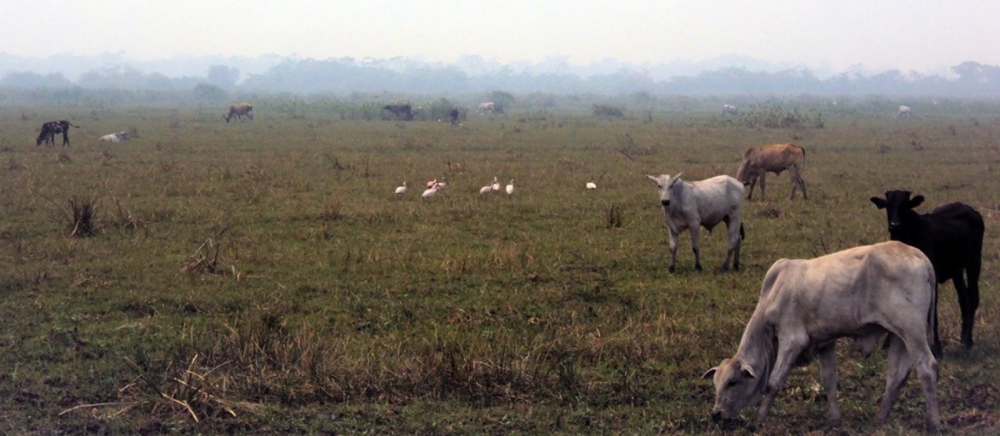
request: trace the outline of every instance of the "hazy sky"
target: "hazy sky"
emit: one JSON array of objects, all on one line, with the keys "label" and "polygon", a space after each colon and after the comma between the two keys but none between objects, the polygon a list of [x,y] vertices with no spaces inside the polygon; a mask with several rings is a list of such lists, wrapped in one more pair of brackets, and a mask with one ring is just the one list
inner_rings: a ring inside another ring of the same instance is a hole
[{"label": "hazy sky", "polygon": [[1000,0],[793,0],[726,1],[722,0],[661,1],[429,0],[349,0],[345,1],[253,0],[127,0],[0,0],[0,53],[42,57],[64,53],[84,55],[123,51],[130,57],[146,60],[179,54],[255,56],[261,54],[294,55],[320,59],[345,57],[366,58],[417,57],[427,61],[454,62],[460,55],[477,55],[502,62],[539,61],[551,56],[567,56],[570,64],[586,64],[606,58],[638,63],[665,63],[677,60],[699,61],[733,53],[773,62],[789,62],[812,67],[825,65],[839,72],[859,63],[870,69],[898,68],[904,71],[936,71],[969,60],[995,65],[1000,64]]}]

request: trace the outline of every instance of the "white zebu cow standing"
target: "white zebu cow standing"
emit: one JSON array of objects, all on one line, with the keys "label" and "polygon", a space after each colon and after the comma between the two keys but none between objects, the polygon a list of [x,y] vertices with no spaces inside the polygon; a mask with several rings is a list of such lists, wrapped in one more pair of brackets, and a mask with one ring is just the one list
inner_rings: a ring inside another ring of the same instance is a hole
[{"label": "white zebu cow standing", "polygon": [[494,102],[485,102],[478,105],[478,112],[481,116],[487,112],[494,113],[495,109],[495,105]]},{"label": "white zebu cow standing", "polygon": [[729,176],[718,176],[701,181],[687,182],[680,179],[680,173],[673,177],[665,174],[657,176],[646,175],[657,184],[666,223],[669,229],[669,243],[671,255],[669,271],[674,273],[678,240],[681,232],[690,229],[696,270],[701,271],[700,254],[700,226],[710,231],[722,221],[726,224],[728,232],[728,244],[727,255],[721,268],[728,271],[731,258],[734,269],[738,270],[740,265],[740,247],[744,234],[741,219],[744,193],[745,189],[742,183]]},{"label": "white zebu cow standing", "polygon": [[114,133],[102,136],[97,140],[102,141],[117,143],[127,141],[130,139],[129,135],[125,130],[120,132]]},{"label": "white zebu cow standing", "polygon": [[739,115],[739,111],[737,107],[733,105],[729,104],[724,104],[723,107],[722,114],[723,116],[730,115],[738,117]]},{"label": "white zebu cow standing", "polygon": [[924,392],[929,426],[935,430],[941,425],[936,392],[936,361],[931,352],[928,335],[934,323],[936,282],[932,264],[920,250],[895,241],[846,250],[810,260],[778,259],[766,274],[761,290],[759,302],[745,329],[736,355],[706,372],[704,378],[713,377],[716,393],[712,414],[713,418],[733,419],[745,406],[759,403],[754,425],[761,424],[792,368],[805,365],[816,355],[820,357],[821,377],[828,404],[828,419],[832,422],[840,421],[840,413],[837,407],[836,339],[843,337],[854,338],[855,348],[869,355],[887,332],[889,353],[886,387],[875,419],[880,423],[886,420],[913,363]]},{"label": "white zebu cow standing", "polygon": [[910,107],[905,105],[901,105],[898,109],[897,118],[904,117],[912,117],[912,111]]}]

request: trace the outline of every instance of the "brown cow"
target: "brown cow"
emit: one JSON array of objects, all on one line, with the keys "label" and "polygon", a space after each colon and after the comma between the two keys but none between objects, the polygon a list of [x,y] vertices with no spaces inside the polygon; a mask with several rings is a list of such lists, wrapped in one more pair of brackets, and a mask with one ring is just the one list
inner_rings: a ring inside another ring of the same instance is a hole
[{"label": "brown cow", "polygon": [[765,178],[766,172],[772,172],[778,175],[787,169],[790,173],[792,184],[790,198],[793,198],[797,188],[801,189],[804,199],[808,199],[805,183],[801,176],[801,172],[804,165],[805,151],[802,147],[790,144],[778,144],[746,148],[744,152],[742,162],[737,172],[736,179],[745,185],[749,185],[748,199],[752,199],[752,191],[759,177],[760,183],[761,199],[765,198]]},{"label": "brown cow", "polygon": [[236,115],[239,121],[243,116],[247,116],[251,120],[253,119],[252,110],[252,105],[244,102],[245,103],[238,103],[231,106],[228,114],[225,118],[227,123],[231,120],[232,116]]}]

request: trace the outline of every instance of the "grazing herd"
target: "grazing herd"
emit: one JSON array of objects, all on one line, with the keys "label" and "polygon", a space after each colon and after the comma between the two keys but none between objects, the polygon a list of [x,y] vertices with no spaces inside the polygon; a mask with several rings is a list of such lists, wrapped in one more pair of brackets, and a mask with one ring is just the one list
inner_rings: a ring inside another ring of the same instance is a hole
[{"label": "grazing herd", "polygon": [[[942,350],[937,324],[938,284],[951,280],[957,290],[962,319],[961,341],[967,349],[973,346],[972,329],[978,304],[984,223],[982,216],[967,204],[950,203],[921,216],[913,210],[925,200],[906,191],[887,191],[884,198],[872,197],[871,202],[887,212],[889,242],[852,248],[813,259],[779,259],[765,274],[757,306],[748,322],[735,355],[707,371],[703,377],[714,380],[715,399],[711,414],[713,419],[734,419],[746,406],[757,406],[753,426],[761,425],[793,368],[807,365],[818,356],[830,423],[838,423],[841,417],[837,404],[837,338],[852,338],[855,348],[865,355],[872,353],[884,337],[888,355],[886,384],[875,420],[884,423],[913,367],[924,394],[928,428],[936,431],[942,425],[937,397],[937,369]],[[680,175],[646,175],[656,186],[669,236],[670,257],[668,271],[675,272],[678,240],[683,231],[690,231],[695,270],[701,271],[700,228],[710,230],[723,222],[727,228],[727,253],[720,270],[740,270],[740,251],[745,235],[742,218],[744,198],[750,199],[756,181],[760,181],[762,199],[765,195],[764,174],[790,172],[792,184],[791,199],[800,188],[804,199],[809,199],[801,173],[806,150],[792,143],[746,148],[736,178],[724,175],[698,181],[684,181]],[[445,184],[432,179],[421,197],[433,198]],[[478,191],[483,196],[500,190],[497,177]],[[395,191],[398,197],[406,192],[406,182]],[[507,195],[514,193],[514,179],[506,187]],[[587,190],[597,189],[595,183],[586,183]]]},{"label": "grazing herd", "polygon": [[[923,215],[913,210],[924,202],[923,196],[895,190],[869,200],[886,214],[890,241],[846,250],[812,259],[779,259],[764,275],[758,303],[746,326],[735,355],[707,371],[703,377],[714,380],[715,398],[711,416],[716,419],[733,419],[747,406],[757,406],[754,425],[761,425],[793,367],[808,365],[813,358],[819,357],[821,383],[827,396],[827,419],[834,424],[841,418],[837,405],[837,355],[835,347],[837,338],[853,338],[854,348],[868,355],[887,335],[888,363],[885,388],[875,420],[884,423],[913,366],[923,390],[929,429],[938,430],[941,424],[936,388],[938,358],[943,354],[937,326],[938,284],[951,280],[956,290],[961,314],[961,341],[965,348],[973,347],[973,325],[979,302],[979,283],[985,227],[982,215],[964,203],[949,203]],[[678,242],[681,233],[690,231],[695,270],[702,271],[700,242],[702,226],[709,231],[723,222],[727,228],[727,253],[720,270],[740,270],[740,252],[745,235],[743,223],[743,201],[752,199],[753,190],[759,181],[761,200],[766,197],[765,173],[789,172],[791,181],[790,200],[800,189],[805,200],[809,200],[803,175],[806,149],[791,143],[746,148],[735,177],[722,175],[699,181],[684,181],[680,175],[646,175],[656,186],[669,236],[669,272],[675,272]],[[62,120],[43,123],[35,145],[54,144],[56,134],[63,134],[63,146],[70,146],[69,129],[77,126]],[[254,119],[250,103],[233,104],[224,119]],[[409,104],[390,104],[382,107],[398,119],[413,120],[414,110]],[[433,199],[447,184],[436,179],[428,182],[420,197]],[[118,143],[131,139],[128,131],[103,135],[97,140]],[[480,196],[500,192],[501,186],[496,176],[479,190]],[[498,110],[492,101],[478,105],[480,115]],[[721,114],[739,116],[738,108],[726,103]],[[899,106],[897,117],[913,116],[909,106]],[[393,191],[397,198],[408,192],[407,181]],[[451,124],[458,124],[458,107],[449,112]],[[514,179],[504,189],[509,198],[514,194]],[[588,181],[586,190],[594,191],[598,186]]]},{"label": "grazing herd", "polygon": [[[829,421],[834,424],[841,419],[837,406],[836,339],[853,338],[856,349],[870,355],[883,336],[889,354],[885,388],[875,420],[884,423],[911,369],[915,367],[924,394],[928,428],[938,430],[941,424],[936,390],[937,360],[943,354],[937,326],[938,284],[951,280],[957,291],[962,320],[961,339],[965,348],[973,347],[973,323],[979,303],[979,281],[985,225],[982,216],[970,206],[960,203],[949,203],[921,216],[913,210],[925,201],[922,195],[911,197],[910,191],[887,191],[884,197],[870,198],[877,208],[886,210],[890,242],[858,247],[808,260],[779,259],[764,276],[758,306],[748,322],[736,354],[703,374],[714,381],[715,400],[711,415],[715,419],[733,419],[747,406],[756,405],[755,426],[762,423],[792,368],[806,365],[818,355],[821,369],[821,383],[826,393]],[[646,176],[656,183],[669,234],[670,252],[669,271],[674,272],[678,235],[690,228],[696,269],[700,271],[699,226],[710,230],[721,221],[728,225],[729,242],[723,271],[733,256],[735,269],[739,269],[739,249],[744,235],[741,220],[744,185],[750,188],[749,200],[755,181],[760,179],[762,199],[765,194],[764,173],[789,171],[792,180],[791,199],[799,188],[808,199],[801,173],[806,150],[792,143],[747,148],[735,179],[722,175],[698,182],[683,182],[679,176]]]}]

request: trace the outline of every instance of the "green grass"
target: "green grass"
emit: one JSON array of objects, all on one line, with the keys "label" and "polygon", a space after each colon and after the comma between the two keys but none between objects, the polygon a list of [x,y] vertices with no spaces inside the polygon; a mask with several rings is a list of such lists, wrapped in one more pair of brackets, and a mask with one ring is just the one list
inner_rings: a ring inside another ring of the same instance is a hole
[{"label": "green grass", "polygon": [[[470,117],[461,128],[444,123],[341,119],[304,106],[289,115],[255,103],[255,121],[225,124],[218,108],[5,108],[0,114],[0,365],[0,431],[15,433],[142,432],[657,433],[747,432],[739,424],[720,427],[708,420],[714,391],[700,374],[734,352],[767,268],[778,258],[806,258],[886,239],[885,215],[867,200],[889,189],[908,189],[927,196],[927,207],[962,200],[981,211],[987,227],[975,349],[961,350],[957,304],[951,284],[941,287],[941,331],[946,347],[938,384],[945,427],[959,433],[991,432],[997,427],[1000,386],[995,380],[997,282],[1000,149],[993,139],[997,114],[954,111],[909,121],[847,112],[823,116],[824,128],[756,129],[740,127],[714,113],[667,112],[612,120],[557,113]],[[676,274],[667,273],[667,235],[654,188],[644,175],[682,172],[689,181],[735,171],[745,146],[792,141],[807,149],[804,175],[811,199],[788,201],[789,176],[769,177],[767,201],[756,198],[745,206],[746,236],[740,272],[716,273],[726,253],[721,231],[702,236],[704,273],[695,272],[688,234],[683,235]],[[924,417],[922,392],[911,380],[885,427],[871,422],[884,384],[885,355],[864,359],[840,348],[842,430],[852,434],[920,432]],[[795,371],[762,430],[765,435],[825,431],[825,402],[814,367]],[[64,117],[83,127],[71,131],[72,148],[33,146],[40,122]],[[73,221],[69,201],[93,201],[95,237],[70,237]],[[517,181],[515,196],[476,194],[494,178]],[[96,143],[98,135],[134,128],[139,138],[120,144]],[[425,181],[436,178],[449,183],[431,202],[419,199]],[[411,191],[400,199],[391,194],[405,179]],[[598,191],[585,191],[587,181],[597,181]]]}]

